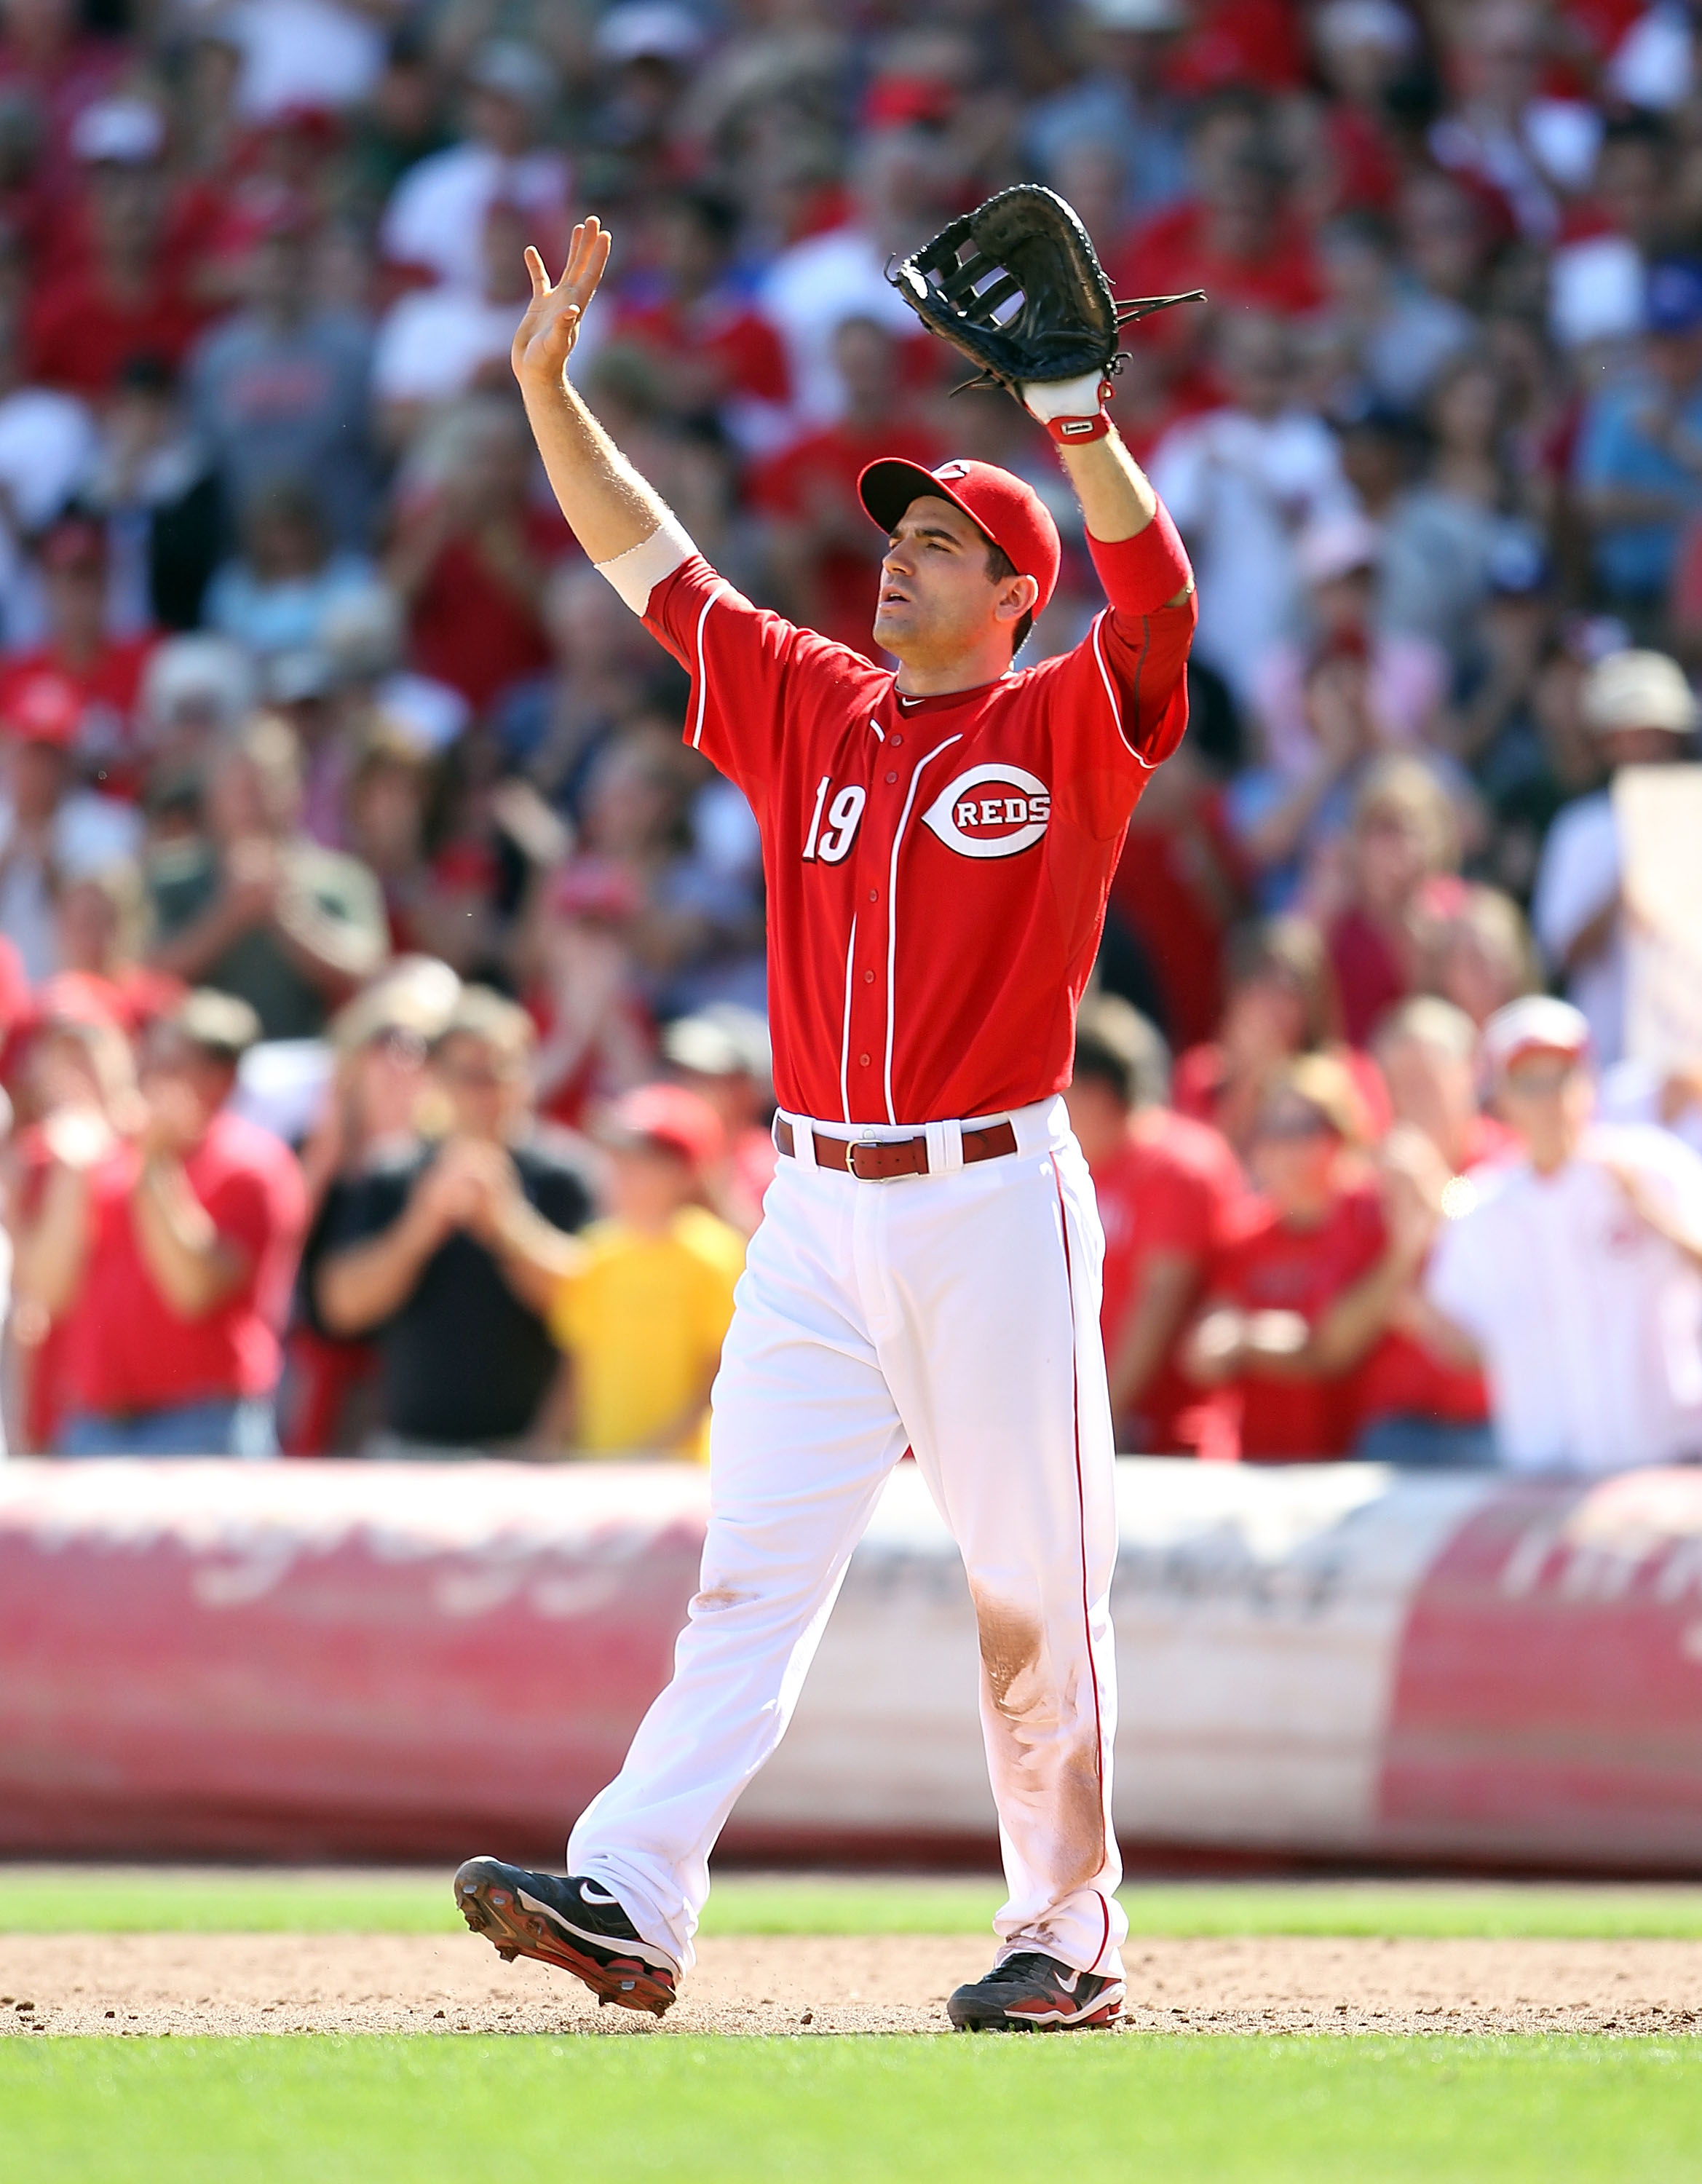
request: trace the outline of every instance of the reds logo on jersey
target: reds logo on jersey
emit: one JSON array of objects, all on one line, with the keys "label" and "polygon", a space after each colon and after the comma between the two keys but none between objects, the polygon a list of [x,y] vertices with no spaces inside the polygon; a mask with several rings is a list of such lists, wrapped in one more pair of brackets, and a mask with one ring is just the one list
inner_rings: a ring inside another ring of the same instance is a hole
[{"label": "reds logo on jersey", "polygon": [[1041,840],[1049,822],[1051,800],[1048,785],[1027,770],[1004,761],[987,761],[965,771],[944,788],[921,815],[924,823],[947,848],[973,859],[1004,858],[1021,854]]}]

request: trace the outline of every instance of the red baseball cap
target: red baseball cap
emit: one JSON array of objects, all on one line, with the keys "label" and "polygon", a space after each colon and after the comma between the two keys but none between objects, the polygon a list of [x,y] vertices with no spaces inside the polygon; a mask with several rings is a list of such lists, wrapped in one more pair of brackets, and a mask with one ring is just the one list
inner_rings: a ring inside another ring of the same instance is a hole
[{"label": "red baseball cap", "polygon": [[13,682],[0,701],[0,726],[21,741],[69,749],[75,743],[82,711],[81,701],[74,685],[64,677],[49,669],[25,675]]},{"label": "red baseball cap", "polygon": [[858,481],[859,497],[872,521],[890,534],[914,499],[926,494],[943,499],[961,509],[1006,555],[1017,572],[1032,577],[1039,588],[1034,613],[1044,610],[1055,588],[1061,558],[1060,538],[1051,514],[1030,484],[1000,467],[970,459],[954,459],[932,471],[903,459],[882,459],[865,467]]},{"label": "red baseball cap", "polygon": [[700,1169],[716,1162],[725,1150],[725,1134],[719,1115],[708,1101],[682,1085],[657,1082],[637,1088],[618,1100],[609,1112],[605,1135],[615,1143],[639,1141],[665,1146]]}]

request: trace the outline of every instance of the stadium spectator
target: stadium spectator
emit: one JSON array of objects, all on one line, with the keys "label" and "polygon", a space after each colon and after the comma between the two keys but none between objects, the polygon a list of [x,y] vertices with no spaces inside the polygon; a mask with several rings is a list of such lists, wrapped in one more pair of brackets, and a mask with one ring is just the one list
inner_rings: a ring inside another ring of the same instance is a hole
[{"label": "stadium spectator", "polygon": [[902,399],[898,345],[892,334],[871,317],[847,317],[835,328],[832,345],[832,366],[844,393],[836,421],[800,440],[761,470],[753,482],[754,500],[769,518],[771,535],[769,582],[791,618],[870,656],[882,539],[857,497],[856,479],[870,461],[891,455],[929,470],[946,458],[944,446]]},{"label": "stadium spectator", "polygon": [[141,823],[132,806],[78,787],[72,754],[83,715],[74,688],[54,673],[40,672],[12,677],[0,691],[0,743],[3,743],[4,787],[0,797],[0,935],[16,953],[29,983],[38,983],[62,967],[54,906],[63,887],[134,855],[141,848]]},{"label": "stadium spectator", "polygon": [[1238,1233],[1218,1256],[1209,1279],[1206,1303],[1186,1340],[1182,1362],[1189,1378],[1207,1389],[1226,1390],[1232,1399],[1236,1450],[1244,1460],[1303,1461],[1344,1457],[1351,1446],[1358,1416],[1356,1375],[1318,1350],[1317,1331],[1327,1312],[1379,1261],[1387,1240],[1379,1192],[1358,1156],[1367,1135],[1364,1113],[1350,1074],[1337,1059],[1314,1054],[1285,1064],[1271,1082],[1254,1115],[1249,1164],[1258,1193]]},{"label": "stadium spectator", "polygon": [[531,290],[523,254],[529,236],[525,215],[518,207],[498,198],[485,210],[480,286],[472,293],[446,287],[405,291],[392,304],[378,331],[374,354],[372,386],[381,440],[391,448],[406,448],[434,411],[477,387],[501,389],[506,386],[510,345]]},{"label": "stadium spectator", "polygon": [[589,1457],[672,1454],[707,1460],[709,1398],[744,1258],[743,1236],[701,1203],[708,1175],[725,1156],[725,1134],[712,1107],[682,1085],[655,1084],[633,1090],[615,1106],[599,1134],[609,1161],[607,1215],[560,1246],[560,1275],[549,1312],[550,1329],[571,1368],[564,1423],[571,1453]]},{"label": "stadium spectator", "polygon": [[161,359],[142,355],[127,361],[103,410],[99,446],[92,451],[81,499],[105,526],[108,562],[106,616],[114,637],[132,639],[153,627],[187,631],[199,625],[206,589],[220,557],[225,511],[210,455],[191,429],[177,394],[176,379]]},{"label": "stadium spectator", "polygon": [[1453,806],[1432,768],[1415,756],[1377,760],[1360,779],[1342,855],[1338,905],[1325,929],[1346,1039],[1354,1048],[1365,1046],[1385,1013],[1419,983],[1438,912],[1447,907],[1458,883],[1449,878],[1460,862],[1459,832]]},{"label": "stadium spectator", "polygon": [[451,1118],[448,1134],[433,1142],[410,1141],[355,1183],[325,1239],[314,1294],[320,1322],[328,1334],[373,1340],[381,1357],[381,1424],[374,1450],[426,1458],[540,1451],[548,1434],[559,1362],[546,1323],[555,1293],[562,1238],[583,1226],[592,1204],[579,1154],[536,1126],[531,1080],[534,1034],[525,1012],[487,989],[464,990],[432,1046],[432,1078]]},{"label": "stadium spectator", "polygon": [[[1532,900],[1532,925],[1549,967],[1589,1022],[1594,1054],[1599,1067],[1611,1067],[1623,1053],[1626,967],[1619,831],[1610,789],[1604,788],[1565,807],[1547,838]],[[1601,660],[1591,672],[1583,696],[1584,718],[1597,736],[1606,768],[1673,763],[1686,756],[1698,717],[1695,699],[1675,661],[1655,652],[1627,649]]]},{"label": "stadium spectator", "polygon": [[1496,1011],[1521,995],[1538,989],[1542,983],[1532,934],[1516,903],[1497,889],[1468,883],[1455,900],[1434,922],[1431,946],[1431,966],[1427,982],[1438,995],[1455,1006],[1481,1029]]},{"label": "stadium spectator", "polygon": [[1393,507],[1386,525],[1382,558],[1382,614],[1388,627],[1426,638],[1459,663],[1466,656],[1482,605],[1489,590],[1496,554],[1514,542],[1534,544],[1528,525],[1521,520],[1507,461],[1510,392],[1491,357],[1468,350],[1444,366],[1429,399],[1428,414],[1434,447],[1425,475]]},{"label": "stadium spectator", "polygon": [[526,214],[539,247],[559,244],[567,207],[568,170],[562,153],[540,141],[556,94],[555,72],[544,53],[514,41],[493,38],[474,52],[466,69],[464,92],[465,137],[413,162],[399,177],[384,214],[380,235],[386,256],[397,265],[473,297],[481,286],[483,241],[489,209],[502,199]]},{"label": "stadium spectator", "polygon": [[63,1363],[64,1415],[58,1444],[67,1455],[264,1455],[275,1447],[272,1401],[280,1368],[279,1336],[306,1212],[300,1173],[286,1146],[228,1110],[238,1062],[260,1028],[252,1010],[231,996],[197,991],[152,1028],[142,1050],[138,1097],[122,1135],[101,1128],[50,1139],[53,1162],[35,1222],[20,1240],[26,1290],[49,1319],[68,1318],[73,1330]]},{"label": "stadium spectator", "polygon": [[789,380],[797,410],[809,429],[819,429],[841,415],[848,393],[832,356],[836,330],[849,317],[867,318],[902,343],[915,342],[916,321],[886,278],[886,265],[916,248],[948,214],[948,182],[937,141],[919,127],[888,127],[870,134],[860,148],[851,181],[852,199],[847,220],[820,232],[805,235],[777,255],[758,291],[759,307],[786,343]]},{"label": "stadium spectator", "polygon": [[680,1081],[715,1110],[725,1133],[725,1157],[705,1178],[711,1207],[748,1237],[760,1222],[762,1201],[778,1157],[772,1131],[773,1098],[770,1047],[767,1024],[761,1013],[736,1003],[715,1003],[696,1015],[677,1018],[665,1028],[661,1039],[661,1055]]},{"label": "stadium spectator", "polygon": [[[1377,526],[1358,514],[1326,519],[1310,526],[1295,543],[1295,566],[1304,584],[1304,639],[1279,641],[1271,646],[1256,676],[1254,704],[1274,786],[1305,786],[1315,794],[1298,809],[1311,815],[1321,781],[1333,787],[1340,769],[1366,755],[1365,742],[1401,748],[1427,740],[1450,680],[1449,662],[1439,644],[1410,629],[1391,629],[1377,612],[1386,541]],[[1365,733],[1339,750],[1320,729],[1320,701],[1312,671],[1321,664],[1338,660],[1363,662]],[[1279,861],[1281,839],[1264,850],[1266,863]]]},{"label": "stadium spectator", "polygon": [[370,334],[367,326],[350,312],[321,305],[314,292],[314,226],[309,209],[286,201],[274,210],[249,261],[249,307],[212,330],[202,341],[189,365],[189,404],[194,426],[214,460],[230,508],[245,509],[257,492],[288,480],[295,491],[312,493],[336,543],[354,550],[367,543],[375,488],[370,413]]},{"label": "stadium spectator", "polygon": [[[1217,1037],[1180,1055],[1175,1070],[1173,1102],[1179,1112],[1215,1126],[1244,1157],[1253,1140],[1256,1117],[1270,1085],[1291,1060],[1340,1047],[1339,1005],[1326,945],[1315,926],[1299,916],[1284,916],[1238,928],[1227,944],[1226,998]],[[1387,1111],[1374,1068],[1358,1057],[1349,1063],[1373,1123],[1382,1120]]]},{"label": "stadium spectator", "polygon": [[255,488],[242,509],[241,557],[225,563],[214,577],[204,604],[207,625],[263,661],[280,654],[321,650],[327,626],[337,607],[368,590],[374,580],[365,557],[335,549],[321,504],[309,484],[276,479]]},{"label": "stadium spectator", "polygon": [[149,885],[157,937],[149,958],[155,969],[241,997],[254,1009],[266,1039],[312,1038],[337,1006],[381,961],[387,947],[381,897],[371,874],[353,858],[321,848],[300,832],[303,783],[300,744],[286,724],[261,716],[214,755],[206,788],[204,833],[155,844],[149,863]]},{"label": "stadium spectator", "polygon": [[138,99],[113,99],[86,106],[72,124],[70,140],[86,179],[86,247],[52,254],[52,271],[42,279],[31,300],[26,333],[30,373],[34,380],[89,398],[110,392],[130,359],[147,354],[178,365],[198,331],[203,313],[186,292],[167,244],[164,176],[159,163],[164,143],[164,125],[155,107]]},{"label": "stadium spectator", "polygon": [[[1189,13],[1181,0],[1086,0],[1076,11],[1076,29],[1085,65],[1075,80],[1031,107],[1024,131],[1025,147],[1048,179],[1076,203],[1065,170],[1085,143],[1118,154],[1121,215],[1124,219],[1153,215],[1187,195],[1190,185],[1184,106],[1168,89],[1167,68]],[[1095,235],[1104,251],[1116,237]]]},{"label": "stadium spectator", "polygon": [[1702,1159],[1668,1133],[1646,1127],[1595,1125],[1588,1022],[1578,1009],[1545,996],[1528,996],[1500,1012],[1485,1030],[1485,1052],[1499,1110],[1520,1141],[1523,1156],[1477,1173],[1474,1201],[1440,1234],[1426,1280],[1426,1295],[1462,1361],[1482,1362],[1490,1388],[1500,1459],[1520,1471],[1603,1472],[1702,1454]]},{"label": "stadium spectator", "polygon": [[1225,1423],[1203,1390],[1188,1381],[1178,1362],[1182,1340],[1244,1192],[1239,1166],[1230,1146],[1216,1132],[1168,1109],[1168,1058],[1156,1029],[1115,995],[1087,996],[1078,1016],[1072,1083],[1065,1093],[1072,1127],[1093,1173],[1105,1244],[1101,1319],[1118,1446],[1154,1455],[1218,1449]]},{"label": "stadium spectator", "polygon": [[654,270],[622,298],[614,328],[616,337],[653,351],[662,363],[665,400],[680,418],[716,417],[745,452],[756,457],[773,454],[790,435],[790,376],[784,348],[774,327],[757,310],[733,264],[740,220],[736,203],[715,192],[698,189],[665,199],[657,218]]},{"label": "stadium spectator", "polygon": [[1301,603],[1293,558],[1294,537],[1308,526],[1355,512],[1335,441],[1323,421],[1297,398],[1293,335],[1282,319],[1271,313],[1249,311],[1223,321],[1216,362],[1231,396],[1229,405],[1177,425],[1153,455],[1153,479],[1189,545],[1202,604],[1196,649],[1244,702],[1253,697],[1266,654],[1279,640],[1298,635]]},{"label": "stadium spectator", "polygon": [[1353,1375],[1355,1427],[1352,1453],[1359,1458],[1427,1469],[1482,1469],[1495,1463],[1495,1442],[1488,1424],[1488,1395],[1481,1372],[1438,1335],[1421,1292],[1425,1269],[1440,1223],[1463,1191],[1450,1184],[1447,1162],[1425,1133],[1398,1121],[1377,1149],[1382,1232],[1382,1254],[1360,1278],[1339,1293],[1317,1316],[1306,1353],[1314,1370],[1325,1377]]},{"label": "stadium spectator", "polygon": [[1464,1011],[1434,994],[1423,994],[1400,1003],[1383,1017],[1371,1050],[1387,1089],[1393,1122],[1426,1138],[1442,1163],[1444,1178],[1458,1177],[1511,1150],[1513,1141],[1505,1124],[1482,1107],[1478,1094],[1478,1028]]},{"label": "stadium spectator", "polygon": [[533,452],[522,412],[507,398],[487,396],[470,398],[450,420],[440,478],[419,505],[407,507],[386,561],[386,576],[409,611],[413,663],[422,672],[461,693],[475,710],[486,708],[512,686],[548,667],[552,652],[542,616],[542,599],[550,565],[570,548],[571,539],[557,512],[541,509],[531,496]]},{"label": "stadium spectator", "polygon": [[326,1329],[319,1314],[316,1293],[320,1268],[366,1178],[413,1155],[433,1095],[427,1065],[431,1045],[442,1034],[460,995],[460,982],[447,965],[420,956],[403,956],[341,1010],[326,1031],[335,1062],[331,1084],[302,1156],[311,1215],[297,1272],[280,1412],[280,1440],[286,1455],[353,1454],[379,1426],[378,1352],[369,1340],[338,1336]]},{"label": "stadium spectator", "polygon": [[107,536],[101,525],[83,515],[67,515],[49,527],[37,547],[46,621],[41,644],[17,652],[0,677],[0,709],[13,702],[12,694],[50,677],[74,695],[78,710],[75,741],[76,757],[98,787],[132,795],[139,784],[133,747],[138,689],[153,642],[151,631],[116,638],[110,629],[110,577]]},{"label": "stadium spectator", "polygon": [[[88,989],[75,979],[49,979],[31,1000],[31,1021],[10,1072],[21,1126],[6,1146],[6,1226],[19,1253],[25,1254],[41,1216],[47,1181],[58,1167],[86,1167],[116,1150],[121,1129],[135,1126],[136,1063],[131,1041]],[[25,1452],[46,1453],[57,1448],[66,1412],[65,1364],[75,1339],[75,1306],[62,1298],[55,1313],[33,1292],[33,1269],[25,1256],[19,1268],[9,1327],[15,1369],[11,1443]]]},{"label": "stadium spectator", "polygon": [[1577,476],[1583,505],[1594,527],[1595,572],[1605,595],[1616,610],[1644,626],[1659,613],[1671,581],[1683,525],[1702,504],[1702,265],[1687,259],[1666,261],[1651,270],[1645,298],[1646,328],[1642,371],[1592,394],[1577,443]]}]

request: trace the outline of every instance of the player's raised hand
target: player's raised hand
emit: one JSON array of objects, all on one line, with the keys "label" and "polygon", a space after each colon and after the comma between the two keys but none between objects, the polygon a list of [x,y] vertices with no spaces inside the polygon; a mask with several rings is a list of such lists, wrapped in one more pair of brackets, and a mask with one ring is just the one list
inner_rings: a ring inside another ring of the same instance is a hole
[{"label": "player's raised hand", "polygon": [[608,264],[612,238],[593,215],[574,227],[565,266],[559,281],[552,286],[539,251],[529,245],[524,254],[532,285],[532,298],[515,334],[512,351],[513,369],[521,383],[541,381],[557,386],[577,339],[583,314],[595,293]]}]

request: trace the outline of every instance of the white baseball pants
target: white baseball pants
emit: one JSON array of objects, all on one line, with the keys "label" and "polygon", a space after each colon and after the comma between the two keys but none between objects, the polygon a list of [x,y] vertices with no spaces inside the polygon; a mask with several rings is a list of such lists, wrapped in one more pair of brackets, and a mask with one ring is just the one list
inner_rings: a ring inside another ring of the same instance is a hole
[{"label": "white baseball pants", "polygon": [[1087,1168],[1057,1098],[1015,1112],[1016,1153],[965,1167],[958,1124],[928,1127],[937,1173],[874,1182],[815,1166],[811,1136],[906,1136],[789,1117],[802,1158],[781,1157],[750,1251],[714,1394],[709,1521],[700,1585],[676,1648],[674,1677],[640,1724],[621,1772],[578,1820],[567,1847],[568,1866],[617,1895],[642,1936],[689,1968],[712,1848],[741,1791],[780,1742],[854,1550],[890,1471],[909,1445],[963,1556],[980,1629],[982,1725],[1010,1894],[994,1923],[1003,1956],[1037,1948],[1079,1970],[1115,1973],[1127,1925],[1114,1896],[1121,1871],[1110,1816],[1115,1685],[1108,1596],[1115,1548],[1112,1429],[1098,1323],[1103,1241]]}]

